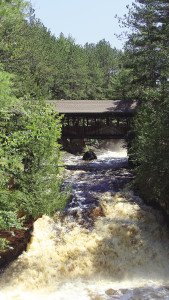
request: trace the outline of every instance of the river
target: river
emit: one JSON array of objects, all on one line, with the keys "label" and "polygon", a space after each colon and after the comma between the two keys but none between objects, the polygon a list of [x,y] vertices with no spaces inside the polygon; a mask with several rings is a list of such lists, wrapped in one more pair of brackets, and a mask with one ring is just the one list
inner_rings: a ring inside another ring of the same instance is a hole
[{"label": "river", "polygon": [[0,299],[5,300],[105,300],[119,299],[123,300],[162,299],[169,299],[169,232],[159,211],[145,205],[139,197],[131,191],[132,172],[127,167],[127,152],[122,146],[122,141],[117,142],[109,141],[104,144],[101,149],[96,150],[98,159],[91,162],[83,162],[80,156],[66,154],[64,159],[67,166],[65,183],[63,187],[72,186],[72,197],[66,208],[65,212],[61,214],[57,213],[52,219],[45,215],[35,222],[32,238],[27,250],[17,259],[1,274],[0,283]]}]

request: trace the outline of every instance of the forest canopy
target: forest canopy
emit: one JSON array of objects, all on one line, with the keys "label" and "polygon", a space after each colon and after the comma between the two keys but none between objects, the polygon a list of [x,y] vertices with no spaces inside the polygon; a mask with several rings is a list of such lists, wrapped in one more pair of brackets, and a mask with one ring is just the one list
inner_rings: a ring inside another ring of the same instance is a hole
[{"label": "forest canopy", "polygon": [[121,65],[122,51],[112,48],[109,42],[102,40],[95,44],[78,45],[72,37],[66,37],[61,33],[59,37],[55,37],[43,24],[40,20],[36,18],[34,11],[30,4],[20,0],[13,0],[9,1],[2,1],[0,8],[1,24],[0,41],[0,61],[3,65],[6,72],[14,73],[15,77],[13,81],[15,88],[15,95],[18,97],[37,99],[41,98],[46,99],[113,99],[116,97],[115,90],[114,76],[118,73]]}]

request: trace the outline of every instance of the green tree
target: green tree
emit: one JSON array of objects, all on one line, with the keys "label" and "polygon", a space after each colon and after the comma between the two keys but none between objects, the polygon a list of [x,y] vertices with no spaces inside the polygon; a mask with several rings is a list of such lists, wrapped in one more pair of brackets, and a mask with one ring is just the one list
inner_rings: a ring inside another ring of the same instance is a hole
[{"label": "green tree", "polygon": [[[12,231],[13,228],[21,228],[25,217],[31,216],[36,218],[44,214],[52,215],[57,209],[61,209],[65,206],[66,196],[60,191],[61,179],[59,164],[60,160],[60,147],[58,141],[60,138],[61,130],[60,119],[53,110],[41,101],[27,101],[31,98],[33,99],[44,98],[49,95],[53,82],[53,78],[56,70],[53,66],[55,51],[55,39],[51,34],[34,16],[30,6],[21,0],[0,1],[0,4],[0,72],[0,230],[5,230]],[[3,238],[0,238],[0,247],[1,251],[7,245]]]},{"label": "green tree", "polygon": [[137,0],[129,10],[128,16],[124,19],[119,21],[125,26],[130,28],[127,41],[124,48],[124,54],[121,62],[121,66],[113,79],[113,86],[115,93],[122,95],[123,98],[128,99],[144,99],[150,97],[155,99],[155,93],[158,100],[159,85],[166,83],[168,74],[168,23],[168,17],[167,13],[168,9],[168,5],[167,1],[141,0]]},{"label": "green tree", "polygon": [[8,73],[4,71],[1,65],[0,66],[0,109],[6,110],[7,109],[13,105],[16,104],[17,100],[13,93],[13,82],[12,84],[13,75]]},{"label": "green tree", "polygon": [[56,71],[54,67],[55,45],[55,39],[43,24],[35,18],[34,11],[31,6],[31,5],[21,0],[15,0],[8,3],[4,1],[2,6],[0,4],[0,15],[3,15],[0,21],[1,30],[0,59],[3,64],[6,71],[15,74],[14,83],[16,88],[15,93],[17,97],[23,97],[27,99],[30,97],[35,99],[42,98],[50,98],[51,93],[51,89],[53,85],[53,78]]},{"label": "green tree", "polygon": [[87,72],[86,91],[86,99],[101,99],[104,97],[102,88],[103,80],[103,71],[100,67],[100,65],[96,55],[96,45],[91,43],[91,44],[86,43],[84,47],[84,50],[86,54],[87,68]]},{"label": "green tree", "polygon": [[87,75],[86,64],[86,60],[84,52],[81,46],[75,44],[75,41],[71,37],[65,38],[63,34],[56,40],[55,49],[55,63],[56,71],[54,80],[54,84],[52,90],[52,97],[56,99],[85,99],[86,95],[85,94],[86,81]]},{"label": "green tree", "polygon": [[0,183],[0,203],[4,203],[3,208],[0,206],[1,210],[10,212],[12,208],[17,213],[22,212],[27,216],[39,217],[43,214],[51,215],[55,211],[64,207],[66,197],[60,192],[61,177],[60,176],[60,149],[58,141],[60,137],[61,131],[60,119],[55,117],[56,115],[51,108],[40,103],[35,104],[34,102],[25,104],[24,110],[6,113],[1,112],[1,130],[0,139],[1,143],[0,152]]},{"label": "green tree", "polygon": [[105,100],[106,99],[112,99],[113,97],[112,93],[113,85],[113,80],[112,80],[119,69],[119,64],[121,56],[121,51],[119,51],[114,48],[112,48],[109,42],[107,42],[103,39],[96,44],[96,57],[98,58],[99,66],[103,73],[102,83],[102,87]]},{"label": "green tree", "polygon": [[121,57],[122,53],[114,48],[111,47],[109,43],[104,40],[102,40],[96,44],[85,44],[84,48],[86,52],[88,72],[88,79],[86,87],[87,99],[112,99],[116,97],[114,90],[114,83],[113,79],[118,71]]},{"label": "green tree", "polygon": [[168,181],[169,171],[168,165],[169,161],[168,151],[169,143],[168,127],[169,109],[169,65],[168,61],[169,53],[168,43],[169,33],[169,17],[168,13],[169,9],[169,4],[167,1],[143,0],[138,0],[131,10],[127,21],[128,25],[132,27],[132,32],[130,35],[125,49],[127,54],[128,60],[126,64],[132,73],[133,79],[130,83],[131,89],[135,89],[136,93],[134,95],[142,101],[142,106],[135,121],[135,127],[136,137],[133,146],[132,154],[137,166],[136,171],[136,181],[142,195],[152,203],[152,201],[163,207],[169,213]]},{"label": "green tree", "polygon": [[[19,103],[17,99],[13,94],[12,81],[13,76],[7,72],[4,71],[1,65],[0,66],[0,116],[1,114],[0,120],[0,139],[2,143],[0,145],[0,155],[1,159],[3,157],[3,161],[5,162],[5,158],[3,156],[2,145],[4,141],[1,137],[5,134],[4,133],[6,126],[7,120],[9,119],[8,110],[13,108],[15,105]],[[21,228],[22,220],[22,219],[19,220],[15,209],[15,205],[13,200],[4,193],[2,191],[0,187],[0,229],[7,230],[14,227],[17,228]],[[0,249],[2,249],[6,248],[8,244],[7,240],[1,237],[0,240]],[[4,180],[4,178],[2,168],[5,166],[1,166],[0,171],[1,185]],[[3,118],[1,118],[2,116],[3,114]]]}]

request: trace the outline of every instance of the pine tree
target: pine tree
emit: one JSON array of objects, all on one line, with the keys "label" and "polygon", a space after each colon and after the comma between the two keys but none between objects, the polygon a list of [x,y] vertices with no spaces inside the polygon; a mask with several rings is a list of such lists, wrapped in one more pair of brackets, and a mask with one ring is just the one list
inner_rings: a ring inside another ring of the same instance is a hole
[{"label": "pine tree", "polygon": [[132,56],[133,60],[134,69],[137,76],[137,81],[145,87],[155,87],[158,81],[162,82],[164,79],[164,72],[168,64],[167,61],[168,60],[164,53],[166,49],[166,35],[167,23],[169,16],[167,18],[167,10],[169,10],[169,4],[164,1],[142,0],[138,0],[139,5],[134,5],[134,10],[136,11],[131,11],[129,19],[129,24],[133,27],[134,31],[129,37],[126,47],[127,52]]},{"label": "pine tree", "polygon": [[[140,99],[151,98],[159,98],[159,86],[167,84],[169,65],[168,55],[169,21],[169,4],[167,1],[151,0],[137,0],[132,6],[129,11],[129,16],[124,21],[125,26],[130,27],[130,32],[128,36],[128,40],[124,48],[125,52],[123,63],[123,67],[119,74],[119,78],[124,71],[128,69],[128,75],[130,88],[130,92],[127,91],[126,96]],[[126,84],[123,80],[121,84]]]},{"label": "pine tree", "polygon": [[169,157],[168,153],[169,143],[169,62],[169,49],[168,45],[169,41],[169,5],[168,1],[148,0],[138,0],[133,6],[131,10],[127,21],[132,30],[125,48],[128,59],[126,66],[130,68],[132,77],[131,87],[135,89],[137,97],[142,100],[142,106],[135,121],[135,126],[136,138],[133,147],[132,155],[138,165],[136,171],[136,182],[142,195],[151,202],[157,203],[169,213],[169,199],[168,195],[169,187],[168,183],[169,171]]}]

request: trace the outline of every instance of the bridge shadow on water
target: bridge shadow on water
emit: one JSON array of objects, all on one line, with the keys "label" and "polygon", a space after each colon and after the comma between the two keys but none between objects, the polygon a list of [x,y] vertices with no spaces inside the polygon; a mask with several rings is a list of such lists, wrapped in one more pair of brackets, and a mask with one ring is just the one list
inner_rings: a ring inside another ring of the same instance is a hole
[{"label": "bridge shadow on water", "polygon": [[81,160],[80,163],[81,164],[71,164],[65,165],[66,169],[71,170],[97,171],[106,170],[112,169],[110,170],[115,170],[123,168],[129,168],[128,163],[128,159],[126,158],[119,158],[115,157],[115,158],[101,160],[97,160],[90,162],[85,162]]}]

